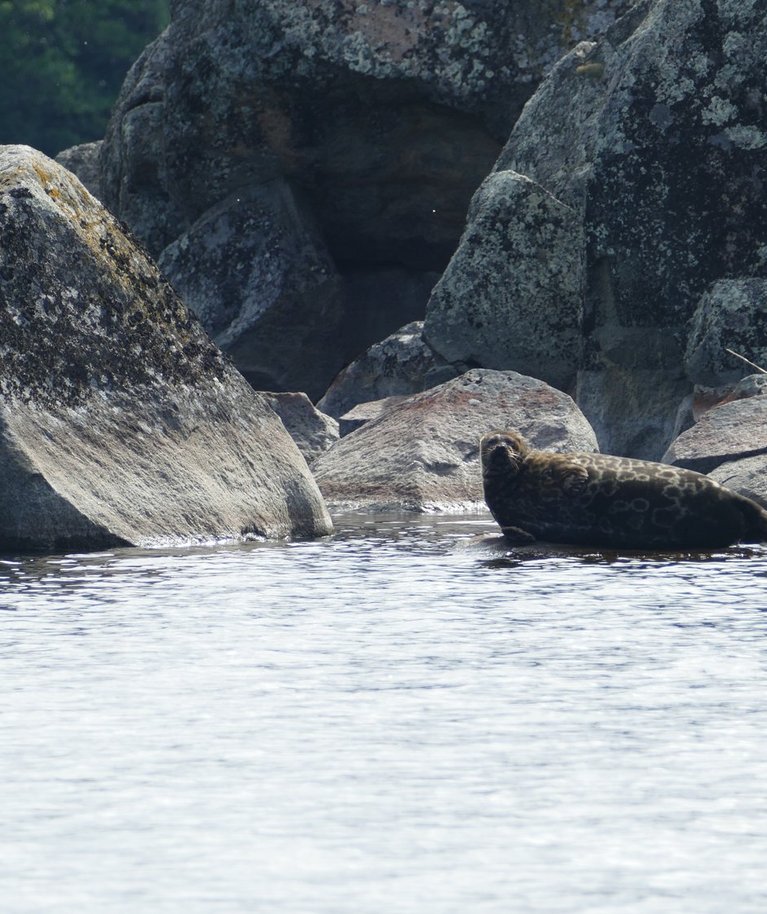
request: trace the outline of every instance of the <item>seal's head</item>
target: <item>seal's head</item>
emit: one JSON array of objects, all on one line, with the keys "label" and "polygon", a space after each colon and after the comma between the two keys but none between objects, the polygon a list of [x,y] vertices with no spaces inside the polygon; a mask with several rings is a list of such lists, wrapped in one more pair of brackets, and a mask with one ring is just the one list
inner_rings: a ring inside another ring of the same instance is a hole
[{"label": "seal's head", "polygon": [[526,457],[530,451],[529,445],[520,434],[514,431],[497,431],[484,435],[480,442],[480,450],[483,478],[488,479],[502,474],[507,478],[517,475]]}]

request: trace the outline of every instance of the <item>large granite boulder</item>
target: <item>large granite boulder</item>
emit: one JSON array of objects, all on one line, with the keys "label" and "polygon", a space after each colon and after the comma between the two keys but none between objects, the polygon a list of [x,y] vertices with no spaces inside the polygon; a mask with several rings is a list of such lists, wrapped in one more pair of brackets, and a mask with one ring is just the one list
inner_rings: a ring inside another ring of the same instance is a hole
[{"label": "large granite boulder", "polygon": [[318,408],[329,414],[340,418],[359,404],[420,392],[458,375],[459,371],[432,350],[424,340],[422,334],[423,322],[414,320],[372,346],[343,370],[335,379],[318,404]]},{"label": "large granite boulder", "polygon": [[474,196],[468,216],[468,225],[457,251],[430,298],[424,336],[428,344],[450,362],[471,364],[500,369],[513,366],[519,373],[532,374],[564,390],[573,386],[580,361],[583,303],[583,224],[576,210],[563,203],[537,183],[508,169],[491,174]]},{"label": "large granite boulder", "polygon": [[[657,458],[667,445],[679,402],[693,387],[682,369],[689,322],[703,294],[717,281],[767,275],[767,197],[764,193],[767,116],[763,62],[767,53],[767,9],[761,0],[641,0],[597,42],[583,42],[553,68],[521,115],[487,185],[479,193],[463,241],[445,278],[460,300],[449,299],[452,313],[462,308],[477,324],[468,330],[479,363],[514,369],[535,361],[547,329],[571,332],[582,326],[583,348],[577,368],[576,396],[607,451]],[[560,257],[565,239],[538,229],[530,234],[531,250],[520,251],[513,245],[506,265],[498,252],[503,238],[517,239],[531,218],[529,206],[498,208],[499,223],[490,231],[472,231],[489,210],[485,200],[497,181],[518,187],[521,174],[554,198],[541,213],[557,230],[561,224],[553,215],[570,207],[573,236],[573,284],[582,283],[581,306],[565,312],[564,326],[551,308],[546,285],[551,256]],[[443,293],[439,285],[427,310],[425,334],[432,347],[445,354],[451,353],[451,337],[445,330]],[[488,300],[478,307],[475,295],[479,280],[470,272],[488,261],[495,270]],[[489,313],[495,327],[508,326],[505,349],[501,352],[482,324]],[[530,332],[530,316],[546,308],[538,332]],[[536,281],[521,285],[519,270]],[[546,361],[539,374],[551,371]]]},{"label": "large granite boulder", "polygon": [[705,411],[694,425],[675,439],[662,459],[666,462],[707,474],[717,481],[767,507],[767,375],[746,377],[718,404]]},{"label": "large granite boulder", "polygon": [[395,395],[377,400],[360,403],[341,416],[338,421],[340,437],[342,437],[356,430],[366,423],[381,416],[395,405],[406,399],[406,395]]},{"label": "large granite boulder", "polygon": [[356,509],[424,511],[477,509],[483,502],[478,446],[481,435],[495,429],[517,428],[537,448],[556,450],[594,450],[598,447],[594,433],[570,397],[540,381],[511,372],[476,369],[436,387],[407,398],[343,438],[314,464],[315,477],[329,504],[336,509]]},{"label": "large granite boulder", "polygon": [[[310,213],[343,281],[330,300],[322,299],[333,344],[324,360],[296,346],[294,371],[264,380],[273,387],[325,389],[341,365],[407,321],[422,318],[433,280],[444,269],[459,239],[469,199],[499,153],[510,128],[543,72],[577,39],[603,31],[631,0],[518,0],[391,0],[365,4],[352,0],[180,0],[173,4],[170,28],[141,56],[125,81],[102,149],[103,198],[157,256],[176,243],[189,244],[184,267],[175,268],[176,248],[163,257],[176,282],[184,276],[186,302],[201,314],[276,312],[289,307],[296,332],[316,324],[316,284],[296,284],[293,296],[275,299],[271,282],[262,299],[249,281],[255,273],[269,273],[289,287],[294,265],[291,243],[249,248],[247,238],[238,252],[268,262],[230,273],[229,282],[216,286],[195,273],[198,246],[205,247],[201,264],[228,260],[226,232],[216,253],[208,220],[228,219],[220,208],[273,182],[287,182],[303,216]],[[242,367],[264,364],[269,335],[261,337],[251,321],[236,323],[221,341]],[[309,366],[316,374],[310,382],[303,378]]]},{"label": "large granite boulder", "polygon": [[3,368],[0,384],[0,546],[5,549],[63,549],[211,537],[314,535],[330,532],[330,520],[307,465],[279,419],[216,348],[145,253],[122,232],[118,223],[67,170],[29,147],[0,147],[0,338]]}]

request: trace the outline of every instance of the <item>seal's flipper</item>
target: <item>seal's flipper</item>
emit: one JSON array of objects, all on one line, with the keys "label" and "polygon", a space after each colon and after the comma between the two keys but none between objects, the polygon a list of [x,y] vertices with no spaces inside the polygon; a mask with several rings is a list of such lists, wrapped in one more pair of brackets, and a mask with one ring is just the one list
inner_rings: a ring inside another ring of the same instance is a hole
[{"label": "seal's flipper", "polygon": [[574,497],[583,493],[588,485],[589,475],[585,467],[574,463],[557,469],[560,476],[560,482],[564,493],[570,497]]},{"label": "seal's flipper", "polygon": [[531,534],[518,527],[510,526],[503,526],[501,529],[504,536],[511,545],[526,545],[535,542],[535,537]]}]

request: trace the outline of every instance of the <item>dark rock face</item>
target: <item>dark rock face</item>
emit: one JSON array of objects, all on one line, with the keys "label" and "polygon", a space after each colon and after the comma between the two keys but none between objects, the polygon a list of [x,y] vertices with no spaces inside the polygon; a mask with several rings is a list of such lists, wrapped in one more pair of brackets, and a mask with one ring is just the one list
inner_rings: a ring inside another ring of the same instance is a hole
[{"label": "dark rock face", "polygon": [[292,385],[317,400],[326,387],[317,380],[333,374],[340,366],[335,344],[342,314],[340,281],[334,265],[308,215],[295,198],[288,184],[280,179],[233,196],[212,208],[159,257],[159,266],[185,301],[196,303],[196,313],[217,344],[229,353],[249,382],[257,389],[284,389]]},{"label": "dark rock face", "polygon": [[341,509],[404,510],[416,511],[482,509],[483,501],[478,439],[488,431],[515,427],[540,448],[559,450],[593,450],[598,446],[593,431],[570,397],[538,380],[517,374],[483,369],[469,371],[460,377],[407,398],[343,438],[314,464],[314,473],[321,490],[331,505]]},{"label": "dark rock face", "polygon": [[458,371],[429,347],[422,337],[423,322],[415,321],[402,327],[397,331],[374,345],[342,371],[319,402],[318,407],[327,413],[340,418],[359,404],[420,392],[458,375]]},{"label": "dark rock face", "polygon": [[767,365],[767,279],[720,280],[704,295],[693,316],[685,356],[685,366],[688,376],[696,383],[714,387],[736,382],[751,370],[746,363],[726,351],[730,349],[760,365]]},{"label": "dark rock face", "polygon": [[[526,107],[496,165],[491,181],[523,174],[571,210],[581,235],[582,319],[575,308],[563,328],[572,334],[583,328],[584,346],[578,369],[577,399],[595,426],[604,450],[656,458],[668,441],[679,401],[692,387],[682,368],[690,317],[714,281],[766,276],[767,266],[767,196],[764,192],[767,125],[763,60],[767,51],[767,13],[761,0],[680,3],[673,0],[640,0],[598,43],[583,43],[559,62]],[[560,248],[539,232],[521,261],[525,270],[539,258],[539,281],[506,298],[497,293],[484,309],[498,307],[509,325],[526,327],[526,316],[547,303],[544,292],[549,257]],[[514,237],[524,228],[528,210],[503,215],[494,232],[475,238],[470,223],[457,258],[470,266],[494,257],[499,237]],[[428,328],[441,317],[442,301],[437,290],[427,310],[426,337],[441,352],[444,338]],[[492,353],[492,365],[507,357],[504,367],[516,368],[525,358],[516,339],[504,354]],[[522,333],[522,342],[533,360],[541,334]],[[505,280],[514,286],[519,253],[507,265]],[[476,306],[468,294],[472,286],[464,278],[464,306],[470,314]],[[485,209],[480,205],[482,189],[472,211],[478,220]]]},{"label": "dark rock face", "polygon": [[[328,335],[337,341],[324,363],[314,351],[296,353],[296,372],[269,375],[273,387],[324,389],[344,362],[408,320],[421,318],[434,277],[443,270],[459,239],[469,198],[493,163],[510,128],[541,75],[575,39],[604,30],[630,0],[545,0],[463,2],[418,0],[359,3],[354,0],[251,0],[241,3],[192,1],[173,5],[171,26],[140,58],[126,80],[103,146],[102,169],[105,200],[157,256],[183,238],[188,244],[185,298],[198,313],[270,313],[276,327],[289,322],[278,314],[289,299],[254,300],[252,290],[232,292],[231,282],[217,291],[191,272],[202,236],[208,238],[203,260],[217,259],[210,235],[197,231],[226,201],[276,182],[286,182],[303,210],[301,225],[309,213],[342,280],[340,288],[330,283],[321,302]],[[250,322],[241,345],[237,321],[222,342],[244,368],[265,363],[268,332],[260,343],[256,324]],[[316,285],[306,281],[291,298],[291,325],[316,321]],[[282,277],[301,272],[307,261],[288,242],[274,254]],[[299,375],[311,364],[315,377],[308,382]],[[273,262],[244,272],[274,271]],[[175,264],[175,246],[162,260]],[[310,259],[325,256],[315,243]]]},{"label": "dark rock face", "polygon": [[0,546],[15,549],[93,547],[175,538],[307,535],[326,534],[332,525],[305,462],[278,419],[216,348],[145,253],[123,234],[118,224],[68,171],[29,147],[1,147],[0,156],[0,340],[3,370],[0,379]]},{"label": "dark rock face", "polygon": [[[441,276],[438,271],[423,271],[398,267],[378,269],[363,266],[346,268],[343,277],[346,306],[343,324],[339,329],[344,351],[343,364],[347,366],[354,362],[364,362],[371,353],[370,341],[386,341],[397,337],[408,326],[417,324],[419,336],[423,321],[412,321],[414,315],[422,317],[431,291]],[[444,361],[432,352],[431,357],[436,363]],[[331,388],[335,387],[338,379],[334,379]],[[433,383],[445,380],[446,376]]]},{"label": "dark rock face", "polygon": [[73,173],[80,181],[97,199],[101,199],[100,157],[102,141],[85,143],[63,150],[55,156],[55,161]]}]

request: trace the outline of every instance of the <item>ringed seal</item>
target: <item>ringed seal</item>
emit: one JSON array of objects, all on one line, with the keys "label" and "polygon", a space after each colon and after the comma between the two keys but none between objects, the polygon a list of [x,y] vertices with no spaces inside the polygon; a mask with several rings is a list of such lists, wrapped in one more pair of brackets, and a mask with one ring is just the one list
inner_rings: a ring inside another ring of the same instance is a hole
[{"label": "ringed seal", "polygon": [[728,489],[703,474],[659,463],[592,453],[551,453],[532,449],[517,431],[487,433],[480,441],[480,449],[485,501],[508,541],[517,544],[529,543],[538,538],[554,542],[630,548],[699,548],[720,547],[741,541],[754,542],[767,541],[767,513],[755,502]]}]

